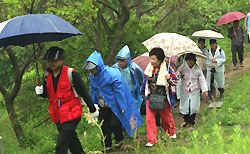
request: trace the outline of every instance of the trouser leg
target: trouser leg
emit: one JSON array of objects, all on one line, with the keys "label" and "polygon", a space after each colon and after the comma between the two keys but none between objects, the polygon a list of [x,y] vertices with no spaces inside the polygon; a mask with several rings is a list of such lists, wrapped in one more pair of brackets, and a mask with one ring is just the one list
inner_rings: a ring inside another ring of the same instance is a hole
[{"label": "trouser leg", "polygon": [[59,134],[57,140],[56,150],[56,154],[67,154],[69,148],[72,154],[80,154],[84,153],[80,142],[75,131],[80,120],[81,119],[76,119],[78,120],[73,120],[68,122],[62,123],[64,124],[58,123],[57,122],[57,127]]},{"label": "trouser leg", "polygon": [[239,60],[241,64],[243,61],[243,56],[244,50],[243,46],[238,46],[237,48]]},{"label": "trouser leg", "polygon": [[124,139],[123,130],[122,125],[120,121],[112,111],[111,122],[111,127],[115,136],[115,139],[116,141],[120,141]]},{"label": "trouser leg", "polygon": [[195,123],[196,113],[195,113],[191,115],[190,114],[189,120],[189,124],[195,125]]},{"label": "trouser leg", "polygon": [[162,120],[162,123],[164,131],[168,131],[168,134],[171,136],[175,134],[176,134],[176,130],[174,121],[172,115],[171,111],[171,107],[168,101],[166,101],[166,106],[164,110],[159,111],[160,116]]},{"label": "trouser leg", "polygon": [[160,117],[160,115],[158,111],[155,116],[156,122],[156,126],[161,126]]},{"label": "trouser leg", "polygon": [[112,113],[111,109],[107,108],[100,108],[100,113],[99,117],[100,121],[103,121],[101,128],[103,132],[105,139],[105,146],[107,147],[111,147],[112,145],[112,139],[111,137],[112,133],[112,129],[110,125],[111,121]]},{"label": "trouser leg", "polygon": [[156,124],[155,115],[157,111],[153,110],[152,111],[149,107],[149,100],[147,100],[146,103],[146,117],[147,133],[147,142],[153,144],[158,142],[157,137],[157,129]]},{"label": "trouser leg", "polygon": [[234,65],[234,67],[237,63],[237,54],[236,56],[237,48],[234,46],[231,47],[232,57],[232,61]]}]

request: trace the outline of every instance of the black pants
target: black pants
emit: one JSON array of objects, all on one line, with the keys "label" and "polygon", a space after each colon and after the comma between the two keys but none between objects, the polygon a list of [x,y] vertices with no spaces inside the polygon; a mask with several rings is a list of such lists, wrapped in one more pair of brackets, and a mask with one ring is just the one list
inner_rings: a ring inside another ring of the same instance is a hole
[{"label": "black pants", "polygon": [[63,123],[64,124],[59,123],[55,124],[57,125],[57,129],[59,133],[57,140],[56,149],[56,154],[66,154],[68,153],[68,149],[70,150],[72,154],[85,154],[85,152],[84,152],[81,144],[77,136],[77,134],[75,130],[77,127],[77,126],[81,119],[80,118],[78,119]]},{"label": "black pants", "polygon": [[[212,90],[208,91],[208,95],[211,100],[213,95],[214,99],[216,98],[216,88],[214,86],[210,86],[210,89]],[[218,91],[221,93],[219,94],[223,94],[225,90],[224,88],[218,88]]]},{"label": "black pants", "polygon": [[184,121],[189,124],[195,125],[195,123],[196,113],[192,114],[190,114],[190,100],[189,103],[189,114],[184,114],[186,115],[183,114]]},{"label": "black pants", "polygon": [[191,115],[189,114],[183,115],[184,121],[188,123],[189,124],[190,124],[194,125],[195,123],[196,113],[195,113]]},{"label": "black pants", "polygon": [[158,111],[155,116],[156,122],[156,126],[161,126],[160,115]]},{"label": "black pants", "polygon": [[122,125],[120,121],[115,115],[110,108],[100,108],[100,116],[99,114],[100,121],[104,120],[103,125],[101,126],[103,133],[105,137],[105,146],[107,147],[111,147],[112,145],[112,133],[114,133],[116,142],[117,141],[120,141],[124,139]]},{"label": "black pants", "polygon": [[238,52],[238,55],[240,63],[244,62],[243,61],[243,51],[244,53],[243,45],[239,46],[233,46],[231,47],[232,55],[232,60],[234,65],[238,64],[237,63],[237,57],[236,53]]}]

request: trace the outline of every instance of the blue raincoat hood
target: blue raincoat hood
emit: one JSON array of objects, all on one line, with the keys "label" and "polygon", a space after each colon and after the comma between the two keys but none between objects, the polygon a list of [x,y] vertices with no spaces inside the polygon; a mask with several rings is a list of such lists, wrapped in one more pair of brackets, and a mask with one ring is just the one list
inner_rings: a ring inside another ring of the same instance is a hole
[{"label": "blue raincoat hood", "polygon": [[86,61],[86,62],[90,62],[94,63],[97,67],[97,73],[99,73],[104,67],[104,63],[101,55],[98,51],[94,51],[88,58]]},{"label": "blue raincoat hood", "polygon": [[126,44],[119,52],[116,56],[116,60],[119,59],[126,59],[127,60],[129,65],[131,65],[132,61],[131,62],[130,50],[128,46]]}]

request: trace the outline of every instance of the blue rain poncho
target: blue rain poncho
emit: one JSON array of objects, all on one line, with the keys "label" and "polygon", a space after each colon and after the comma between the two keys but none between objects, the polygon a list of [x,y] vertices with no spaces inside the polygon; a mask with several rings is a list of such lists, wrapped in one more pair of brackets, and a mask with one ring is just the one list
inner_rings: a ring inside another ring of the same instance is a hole
[{"label": "blue rain poncho", "polygon": [[[133,98],[128,87],[119,70],[108,66],[104,65],[103,60],[100,53],[96,51],[94,51],[89,57],[86,61],[87,62],[91,62],[97,65],[97,73],[94,75],[90,73],[89,78],[90,82],[90,86],[91,96],[95,104],[99,104],[99,95],[102,95],[101,96],[108,105],[113,112],[121,122],[123,126],[126,130],[128,134],[132,137],[136,129],[140,127],[143,122],[143,120],[139,113],[137,109]],[[121,110],[125,110],[124,114]],[[132,119],[133,123],[130,123]]]},{"label": "blue rain poncho", "polygon": [[138,111],[140,111],[141,104],[143,100],[140,94],[140,88],[143,82],[144,78],[144,73],[142,69],[135,63],[131,61],[130,52],[130,51],[127,45],[120,50],[116,57],[116,59],[126,59],[128,63],[128,64],[127,68],[123,69],[119,67],[118,63],[116,63],[112,66],[115,68],[119,69],[123,76],[123,77],[125,80],[135,101]]}]

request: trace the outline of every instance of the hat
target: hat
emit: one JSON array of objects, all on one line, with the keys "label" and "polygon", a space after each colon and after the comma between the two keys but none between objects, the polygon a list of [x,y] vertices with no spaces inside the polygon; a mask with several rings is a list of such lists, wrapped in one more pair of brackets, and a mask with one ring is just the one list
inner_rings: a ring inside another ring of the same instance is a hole
[{"label": "hat", "polygon": [[47,52],[44,57],[44,60],[60,60],[64,59],[63,53],[64,51],[62,48],[56,47],[55,46],[50,48],[47,50]]},{"label": "hat", "polygon": [[93,69],[97,66],[93,63],[88,61],[89,62],[85,62],[85,63],[82,67],[82,69],[87,69],[88,70]]},{"label": "hat", "polygon": [[210,44],[213,44],[218,42],[214,39],[210,39]]}]

